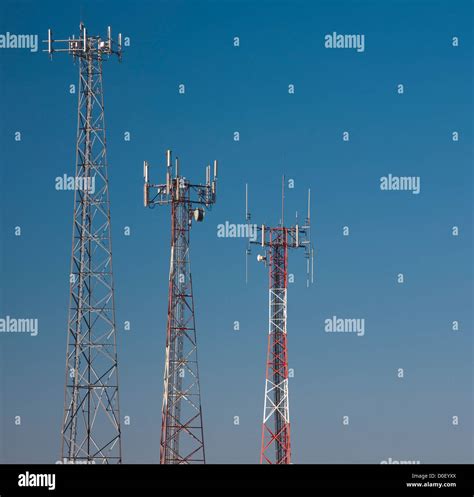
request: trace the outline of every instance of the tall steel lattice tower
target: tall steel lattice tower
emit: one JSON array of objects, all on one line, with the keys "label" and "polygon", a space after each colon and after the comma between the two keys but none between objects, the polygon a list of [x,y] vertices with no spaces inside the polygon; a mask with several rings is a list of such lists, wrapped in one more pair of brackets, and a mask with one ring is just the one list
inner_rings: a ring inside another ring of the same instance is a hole
[{"label": "tall steel lattice tower", "polygon": [[110,217],[102,79],[102,62],[113,54],[121,58],[121,34],[117,43],[112,41],[110,26],[106,38],[89,35],[81,22],[79,38],[70,38],[63,40],[53,40],[51,29],[48,31],[47,50],[51,56],[56,52],[66,52],[79,62],[78,126],[77,131],[75,189],[71,270],[70,275],[70,296],[66,361],[65,403],[62,430],[62,458],[64,462],[83,463],[121,463],[121,430],[120,426],[114,294]]},{"label": "tall steel lattice tower", "polygon": [[[287,337],[287,299],[288,277],[288,250],[295,248],[305,248],[307,263],[307,287],[310,282],[310,261],[312,282],[312,263],[313,251],[310,240],[310,211],[309,207],[310,195],[308,190],[308,210],[307,217],[303,226],[295,225],[291,227],[284,227],[283,211],[280,225],[276,227],[270,227],[263,225],[257,228],[258,237],[261,241],[251,241],[265,248],[265,255],[258,254],[257,261],[265,263],[269,270],[269,320],[265,391],[261,446],[260,463],[275,464],[291,464],[291,447],[288,380],[289,376]],[[247,222],[251,218],[247,212]]]},{"label": "tall steel lattice tower", "polygon": [[144,161],[144,206],[153,208],[157,205],[171,205],[171,252],[169,278],[168,311],[162,413],[162,422],[160,448],[160,464],[171,464],[205,463],[205,453],[198,362],[193,292],[190,264],[190,231],[193,219],[198,222],[204,219],[204,208],[209,209],[216,201],[217,161],[214,161],[213,178],[211,182],[211,165],[206,167],[206,184],[193,184],[179,173],[179,161],[176,157],[174,176],[172,170],[171,150],[166,152],[166,184],[153,184],[148,181],[148,163]]}]

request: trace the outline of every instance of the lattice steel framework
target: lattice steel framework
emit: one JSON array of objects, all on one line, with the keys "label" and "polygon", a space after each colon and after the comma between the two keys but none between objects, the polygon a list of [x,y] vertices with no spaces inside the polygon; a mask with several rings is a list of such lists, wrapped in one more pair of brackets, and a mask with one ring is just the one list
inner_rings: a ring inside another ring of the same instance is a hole
[{"label": "lattice steel framework", "polygon": [[312,262],[312,251],[310,240],[309,194],[308,196],[308,214],[304,226],[283,227],[283,219],[280,227],[274,227],[261,226],[257,228],[260,240],[251,242],[266,248],[266,256],[259,255],[258,260],[269,266],[269,318],[265,389],[260,458],[260,463],[277,464],[291,464],[291,447],[288,380],[289,376],[287,337],[287,315],[288,253],[289,249],[305,247],[306,252],[309,284],[310,259]]},{"label": "lattice steel framework", "polygon": [[171,205],[171,252],[169,278],[168,309],[162,413],[162,422],[160,448],[160,464],[171,464],[205,463],[205,452],[199,374],[193,292],[190,262],[190,231],[193,219],[201,222],[204,217],[204,208],[210,208],[216,200],[217,161],[214,161],[214,176],[211,182],[211,167],[206,168],[206,184],[193,184],[184,177],[179,175],[179,163],[177,157],[175,163],[175,172],[172,176],[171,151],[167,150],[166,184],[151,184],[148,179],[148,162],[144,162],[144,205],[149,208],[158,205]]},{"label": "lattice steel framework", "polygon": [[117,44],[112,41],[109,27],[107,38],[89,36],[81,22],[79,38],[69,38],[65,40],[54,40],[50,29],[46,40],[48,53],[66,52],[79,62],[78,120],[76,150],[76,165],[71,269],[70,274],[70,297],[67,340],[65,398],[64,415],[62,429],[62,458],[64,462],[83,463],[121,463],[121,429],[120,424],[118,374],[110,216],[104,116],[104,100],[102,84],[102,61],[114,53],[121,59],[121,35]]}]

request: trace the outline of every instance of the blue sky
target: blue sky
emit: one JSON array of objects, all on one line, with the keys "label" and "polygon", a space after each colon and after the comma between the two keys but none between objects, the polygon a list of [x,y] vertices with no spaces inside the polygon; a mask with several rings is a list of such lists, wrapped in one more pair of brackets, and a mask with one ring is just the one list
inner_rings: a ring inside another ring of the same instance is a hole
[{"label": "blue sky", "polygon": [[[252,222],[277,224],[280,216],[280,185],[282,173],[296,185],[286,191],[286,220],[305,209],[306,189],[311,186],[316,282],[309,290],[305,285],[305,262],[301,253],[291,254],[288,329],[290,367],[296,372],[290,383],[290,409],[294,463],[377,463],[388,458],[440,462],[473,462],[472,439],[472,3],[460,1],[208,2],[3,2],[0,8],[0,33],[31,33],[45,39],[48,27],[61,39],[77,32],[81,18],[91,33],[105,33],[107,25],[131,39],[120,65],[115,59],[103,64],[116,292],[121,411],[132,423],[123,427],[123,462],[154,462],[158,461],[169,251],[169,210],[142,208],[142,162],[147,158],[163,178],[166,147],[180,157],[183,174],[203,181],[205,165],[216,157],[220,164],[217,205],[191,233],[191,243],[207,462],[258,462],[263,401],[268,305],[267,275],[253,251],[249,263],[250,279],[245,285],[245,241],[217,238],[217,224],[244,222],[245,183],[249,184]],[[1,139],[0,188],[0,315],[39,318],[38,337],[0,334],[0,461],[5,462],[54,462],[59,456],[63,393],[73,193],[56,190],[55,177],[74,173],[77,95],[69,94],[69,85],[77,83],[78,69],[66,54],[58,54],[50,61],[45,53],[0,48]],[[324,320],[333,316],[366,319],[365,336],[324,333]],[[380,191],[381,175],[420,176],[422,193]],[[325,34],[365,34],[365,51],[323,48]],[[452,320],[459,320],[461,332],[451,331]],[[178,95],[178,84],[186,84],[186,95]],[[125,320],[131,321],[132,331],[122,331]],[[397,368],[405,369],[405,379],[397,379]],[[350,237],[342,237],[343,226],[350,226]],[[405,284],[397,284],[397,273],[404,273]],[[14,132],[22,131],[22,142],[14,141]],[[350,142],[342,141],[342,132],[350,131]],[[452,131],[460,132],[460,141],[452,142]],[[460,236],[451,236],[452,226],[459,226]],[[403,96],[396,93],[400,82],[406,87]],[[452,36],[459,36],[459,47],[452,47]],[[295,95],[288,94],[288,84],[295,84]],[[240,37],[240,47],[233,47],[234,36]],[[14,227],[21,226],[22,236],[15,236]],[[132,236],[123,236],[127,225]],[[456,414],[460,425],[451,425]]]}]

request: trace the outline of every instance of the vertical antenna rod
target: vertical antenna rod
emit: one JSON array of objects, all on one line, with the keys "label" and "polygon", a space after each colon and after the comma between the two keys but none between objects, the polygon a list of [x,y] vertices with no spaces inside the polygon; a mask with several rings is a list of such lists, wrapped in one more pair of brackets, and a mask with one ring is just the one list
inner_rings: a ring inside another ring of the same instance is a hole
[{"label": "vertical antenna rod", "polygon": [[[251,216],[249,209],[248,196],[248,185],[246,182],[245,187],[245,217],[247,228],[247,233],[250,233],[251,226],[250,222]],[[247,239],[247,244],[245,252],[245,279],[246,285],[248,282],[248,257],[251,253],[250,242],[249,240],[250,236]]]},{"label": "vertical antenna rod", "polygon": [[192,221],[201,222],[204,218],[204,208],[209,209],[216,201],[217,161],[214,161],[214,178],[210,178],[210,167],[206,167],[206,184],[193,184],[180,173],[178,159],[175,163],[175,175],[171,177],[171,150],[166,152],[166,184],[153,184],[149,182],[148,171],[145,177],[145,206],[171,205],[171,253],[169,279],[168,308],[161,432],[160,451],[160,464],[171,464],[205,463],[205,453],[197,349],[194,304],[190,262],[190,232]]},{"label": "vertical antenna rod", "polygon": [[306,254],[310,254],[310,228],[308,222],[303,226],[284,227],[283,218],[284,179],[282,189],[282,223],[276,227],[269,227],[263,224],[258,229],[260,236],[260,240],[250,242],[257,244],[266,249],[266,255],[257,255],[257,260],[265,263],[269,270],[269,319],[265,390],[261,445],[260,464],[291,464],[291,448],[289,402],[288,373],[287,320],[288,250],[304,247]]},{"label": "vertical antenna rod", "polygon": [[113,273],[108,182],[104,117],[104,101],[102,85],[102,61],[114,54],[121,58],[121,47],[112,41],[110,27],[106,38],[88,35],[85,27],[81,22],[79,38],[53,40],[52,29],[48,29],[47,50],[51,57],[54,52],[65,52],[79,60],[78,120],[76,150],[76,188],[74,198],[73,239],[70,278],[70,297],[67,340],[65,398],[62,431],[62,458],[64,462],[81,463],[121,463],[121,438]]},{"label": "vertical antenna rod", "polygon": [[282,194],[281,192],[282,198],[282,207],[281,222],[281,226],[284,226],[284,205],[285,187],[285,177],[283,174],[282,179]]}]

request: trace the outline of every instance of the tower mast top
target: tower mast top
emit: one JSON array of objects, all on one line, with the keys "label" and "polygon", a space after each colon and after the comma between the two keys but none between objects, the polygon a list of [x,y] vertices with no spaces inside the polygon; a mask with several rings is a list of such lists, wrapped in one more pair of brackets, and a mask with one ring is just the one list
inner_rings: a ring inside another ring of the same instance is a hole
[{"label": "tower mast top", "polygon": [[99,36],[89,36],[86,28],[82,22],[80,24],[80,33],[78,39],[74,36],[64,39],[54,39],[52,29],[48,29],[48,39],[43,41],[48,47],[42,51],[49,53],[51,58],[54,52],[66,52],[76,57],[86,58],[90,56],[103,59],[106,56],[117,55],[120,62],[122,57],[122,34],[119,33],[116,42],[112,38],[111,26],[107,27],[107,36],[103,38]]}]

